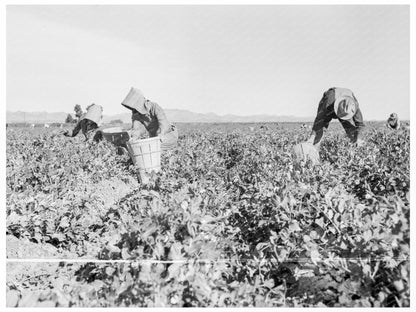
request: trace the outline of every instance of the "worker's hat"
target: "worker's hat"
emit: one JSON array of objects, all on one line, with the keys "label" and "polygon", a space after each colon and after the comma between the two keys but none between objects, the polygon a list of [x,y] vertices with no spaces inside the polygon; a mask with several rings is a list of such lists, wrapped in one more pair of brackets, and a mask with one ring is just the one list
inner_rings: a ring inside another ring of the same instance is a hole
[{"label": "worker's hat", "polygon": [[355,114],[356,113],[358,108],[358,104],[354,98],[349,96],[343,96],[336,99],[334,105],[334,109],[337,116],[339,118],[343,120],[348,120],[352,118]]},{"label": "worker's hat", "polygon": [[392,113],[390,116],[391,119],[397,119],[398,117],[396,113]]},{"label": "worker's hat", "polygon": [[126,107],[130,109],[133,109],[137,111],[142,114],[147,114],[147,110],[145,106],[146,99],[145,98],[143,94],[139,89],[132,87],[126,97],[122,102],[121,104]]},{"label": "worker's hat", "polygon": [[102,114],[103,110],[102,106],[94,104],[91,104],[91,105],[87,107],[87,111],[83,117],[80,119],[88,119],[94,122],[95,122],[99,127],[102,121]]}]

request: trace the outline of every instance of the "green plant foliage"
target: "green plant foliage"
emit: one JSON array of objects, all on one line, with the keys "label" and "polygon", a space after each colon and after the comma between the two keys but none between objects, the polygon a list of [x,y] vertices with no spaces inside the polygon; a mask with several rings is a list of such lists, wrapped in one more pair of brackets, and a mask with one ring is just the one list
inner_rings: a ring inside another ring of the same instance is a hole
[{"label": "green plant foliage", "polygon": [[[151,175],[149,185],[134,184],[131,180],[138,173],[127,156],[118,156],[115,147],[106,142],[86,143],[77,138],[69,139],[44,131],[34,133],[26,128],[7,132],[7,234],[29,239],[34,242],[51,244],[74,255],[103,260],[126,260],[122,263],[90,263],[83,265],[74,273],[68,297],[62,297],[56,288],[35,298],[35,304],[88,307],[132,306],[149,307],[338,307],[368,307],[409,306],[409,236],[410,138],[408,130],[388,131],[378,126],[370,126],[363,136],[367,143],[360,147],[352,147],[339,127],[327,133],[320,149],[321,164],[314,166],[309,162],[293,162],[291,150],[294,145],[306,139],[307,133],[297,127],[269,127],[265,130],[250,131],[246,125],[179,125],[180,135],[177,148],[162,155],[162,172]],[[14,305],[21,306],[23,298],[15,286],[8,286],[8,296]],[[127,186],[128,190],[119,196],[118,185],[109,183],[115,179]],[[97,195],[97,186],[106,187],[107,191]]]}]

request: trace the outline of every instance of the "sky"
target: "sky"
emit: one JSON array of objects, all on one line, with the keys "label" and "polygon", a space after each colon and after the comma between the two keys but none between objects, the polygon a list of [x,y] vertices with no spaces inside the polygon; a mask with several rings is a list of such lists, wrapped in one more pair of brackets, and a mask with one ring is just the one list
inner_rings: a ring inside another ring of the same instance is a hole
[{"label": "sky", "polygon": [[365,120],[384,120],[394,111],[403,119],[410,119],[410,42],[409,5],[372,5],[324,6],[318,5],[276,6],[196,6],[92,5],[20,6],[8,5],[6,13],[6,110],[14,111],[72,112],[75,104],[79,104],[84,108],[93,102],[102,105],[106,115],[126,113],[126,109],[120,104],[132,86],[141,89],[146,97],[166,109],[182,109],[203,113],[250,115],[256,114],[287,115],[302,117],[314,116],[323,93],[330,87],[350,87],[358,100]]}]

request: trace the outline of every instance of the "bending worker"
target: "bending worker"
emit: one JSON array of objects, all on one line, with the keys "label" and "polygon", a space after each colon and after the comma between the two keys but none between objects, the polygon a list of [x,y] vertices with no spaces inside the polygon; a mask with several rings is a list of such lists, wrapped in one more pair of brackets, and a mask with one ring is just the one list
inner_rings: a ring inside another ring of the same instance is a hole
[{"label": "bending worker", "polygon": [[319,104],[317,115],[314,122],[310,136],[307,142],[317,145],[321,142],[324,130],[328,128],[329,124],[332,119],[338,119],[346,132],[351,142],[361,145],[363,141],[359,139],[361,131],[364,126],[362,114],[359,107],[358,102],[351,90],[344,88],[331,88],[325,92]]},{"label": "bending worker", "polygon": [[81,117],[79,121],[75,127],[72,131],[66,130],[63,134],[69,137],[75,137],[80,131],[84,134],[86,142],[92,138],[95,142],[99,140],[99,136],[97,131],[96,131],[101,124],[102,120],[102,115],[103,109],[100,105],[92,104],[86,108],[87,112],[83,115]]},{"label": "bending worker", "polygon": [[132,129],[129,134],[133,138],[141,138],[145,135],[152,137],[159,136],[161,141],[161,150],[169,150],[176,146],[178,138],[178,133],[175,126],[169,123],[163,110],[157,103],[152,102],[145,98],[141,91],[135,88],[131,88],[125,99],[122,101],[122,105],[126,107],[132,111]]},{"label": "bending worker", "polygon": [[398,130],[400,127],[400,122],[396,113],[392,113],[389,117],[387,121],[387,122],[386,126],[391,129]]}]

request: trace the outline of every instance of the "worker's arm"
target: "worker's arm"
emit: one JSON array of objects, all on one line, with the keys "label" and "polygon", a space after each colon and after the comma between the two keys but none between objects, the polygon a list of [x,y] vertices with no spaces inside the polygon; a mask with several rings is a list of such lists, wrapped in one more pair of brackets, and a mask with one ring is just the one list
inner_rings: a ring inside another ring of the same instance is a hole
[{"label": "worker's arm", "polygon": [[312,130],[312,131],[307,142],[312,144],[314,145],[318,145],[320,143],[323,136],[323,132],[324,132],[323,128],[320,129],[315,131],[316,130]]},{"label": "worker's arm", "polygon": [[363,141],[361,140],[362,132],[365,126],[363,120],[362,114],[360,110],[358,109],[356,113],[351,119],[347,120],[343,120],[341,119],[339,120],[343,127],[346,132],[347,136],[353,144],[362,145]]},{"label": "worker's arm", "polygon": [[158,121],[158,125],[159,127],[157,131],[157,135],[162,135],[168,132],[169,132],[170,124],[163,110],[159,105],[155,103],[154,108],[154,114],[156,118]]},{"label": "worker's arm", "polygon": [[74,137],[80,132],[82,128],[82,124],[83,120],[79,121],[73,130],[68,130],[64,132],[64,135],[70,137]]},{"label": "worker's arm", "polygon": [[129,130],[129,134],[132,138],[137,139],[143,138],[147,136],[147,131],[143,124],[140,122],[135,114],[133,114],[132,117],[132,127],[130,131]]}]

